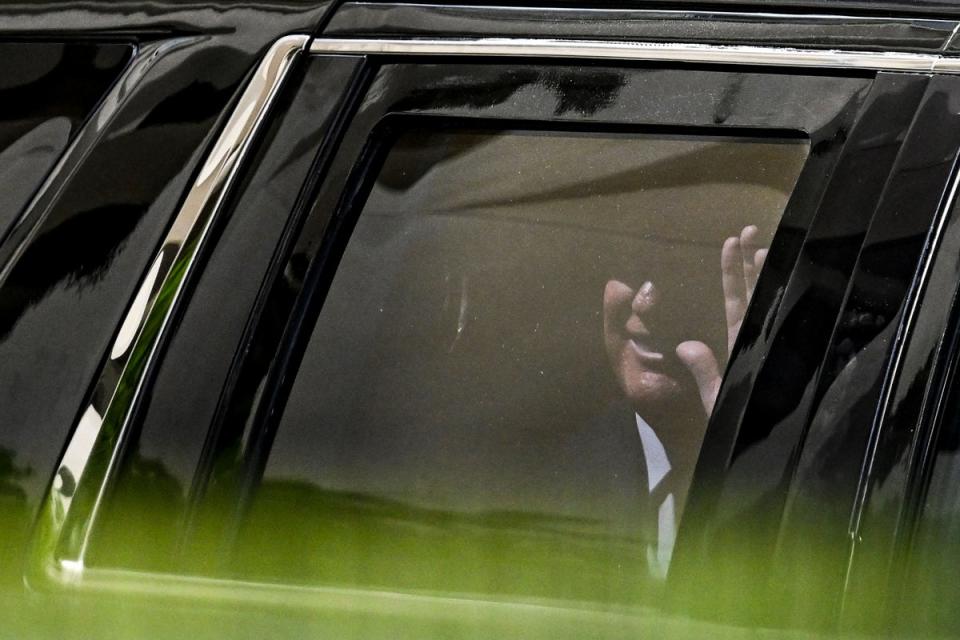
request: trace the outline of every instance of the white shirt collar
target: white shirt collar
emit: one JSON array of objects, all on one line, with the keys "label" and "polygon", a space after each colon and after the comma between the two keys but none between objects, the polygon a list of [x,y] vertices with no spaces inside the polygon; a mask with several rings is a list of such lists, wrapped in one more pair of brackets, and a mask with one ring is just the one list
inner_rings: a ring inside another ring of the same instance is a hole
[{"label": "white shirt collar", "polygon": [[639,414],[635,414],[636,424],[642,443],[647,470],[648,484],[648,489],[651,493],[672,468],[664,446],[653,429]]}]

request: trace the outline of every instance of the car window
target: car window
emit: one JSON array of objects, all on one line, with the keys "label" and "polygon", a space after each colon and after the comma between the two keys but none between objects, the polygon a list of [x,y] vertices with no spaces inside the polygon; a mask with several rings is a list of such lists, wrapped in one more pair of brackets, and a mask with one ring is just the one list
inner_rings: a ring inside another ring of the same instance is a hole
[{"label": "car window", "polygon": [[269,580],[500,596],[631,602],[657,590],[667,572],[693,469],[721,376],[774,233],[809,150],[805,140],[636,133],[418,128],[399,134],[385,153],[311,334],[262,475],[234,549],[234,571]]},{"label": "car window", "polygon": [[81,126],[129,61],[133,50],[131,46],[117,43],[107,44],[41,42],[2,42],[0,46],[0,174],[0,235],[5,235]]}]

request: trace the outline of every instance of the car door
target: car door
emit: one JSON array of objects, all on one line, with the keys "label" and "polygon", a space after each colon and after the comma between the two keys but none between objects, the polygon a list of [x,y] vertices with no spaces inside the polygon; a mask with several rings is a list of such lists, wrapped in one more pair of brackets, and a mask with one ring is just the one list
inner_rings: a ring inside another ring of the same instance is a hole
[{"label": "car door", "polygon": [[[938,54],[735,46],[750,41],[760,18],[699,15],[728,30],[705,46],[684,16],[641,12],[585,13],[346,4],[318,38],[291,36],[274,45],[200,174],[142,286],[65,454],[35,537],[34,577],[39,585],[132,591],[167,597],[188,586],[214,601],[290,607],[361,632],[509,630],[621,633],[650,623],[654,610],[745,625],[833,628],[848,584],[851,520],[863,504],[863,473],[881,426],[901,407],[893,394],[953,189],[957,145],[956,79]],[[862,44],[881,23],[822,19],[814,27],[833,42]],[[659,34],[667,17],[692,41],[647,43],[636,34]],[[510,38],[487,39],[506,23]]]}]

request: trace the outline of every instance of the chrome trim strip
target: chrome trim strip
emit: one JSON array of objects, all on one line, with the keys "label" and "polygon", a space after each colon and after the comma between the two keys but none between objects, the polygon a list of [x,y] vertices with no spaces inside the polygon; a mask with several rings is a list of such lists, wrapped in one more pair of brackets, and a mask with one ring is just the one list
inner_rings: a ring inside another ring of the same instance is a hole
[{"label": "chrome trim strip", "polygon": [[789,14],[766,11],[726,11],[719,7],[681,10],[664,8],[614,7],[554,7],[547,9],[532,7],[530,2],[496,6],[495,12],[488,6],[472,4],[428,4],[420,2],[397,3],[388,1],[350,0],[339,7],[323,29],[323,38],[431,38],[530,37],[559,39],[682,42],[723,45],[752,44],[760,46],[836,49],[857,48],[861,42],[870,44],[869,51],[892,50],[932,53],[947,51],[956,20],[931,17],[899,18],[820,13]]},{"label": "chrome trim strip", "polygon": [[946,40],[940,50],[942,52],[948,52],[950,49],[952,44],[956,41],[958,33],[960,30],[960,22],[958,22],[950,35]]},{"label": "chrome trim strip", "polygon": [[314,54],[356,54],[381,55],[528,57],[632,61],[656,61],[713,64],[727,64],[858,70],[960,73],[960,60],[939,55],[891,52],[852,51],[672,43],[538,39],[530,38],[428,39],[345,39],[318,38],[311,43],[310,52]]},{"label": "chrome trim strip", "polygon": [[54,580],[61,583],[81,580],[90,533],[102,502],[109,478],[117,462],[120,447],[129,425],[131,411],[142,391],[146,371],[156,355],[158,341],[170,320],[171,312],[182,293],[184,280],[193,267],[196,256],[238,173],[238,168],[294,60],[307,47],[308,35],[289,35],[274,42],[258,66],[200,170],[126,314],[97,383],[91,404],[84,410],[63,455],[38,523],[28,577]]}]

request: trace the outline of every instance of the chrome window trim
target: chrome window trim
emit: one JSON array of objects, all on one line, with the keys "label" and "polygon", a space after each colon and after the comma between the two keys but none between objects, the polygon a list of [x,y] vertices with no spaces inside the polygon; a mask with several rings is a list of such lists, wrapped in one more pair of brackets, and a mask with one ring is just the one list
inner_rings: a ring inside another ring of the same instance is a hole
[{"label": "chrome window trim", "polygon": [[623,61],[651,61],[708,64],[724,64],[875,71],[897,71],[935,73],[960,73],[960,59],[941,55],[910,53],[786,48],[755,46],[643,42],[540,39],[536,38],[406,39],[317,38],[311,43],[310,52],[314,54],[354,54],[365,55],[470,56],[560,58]]},{"label": "chrome window trim", "polygon": [[91,532],[109,479],[118,461],[121,444],[128,429],[131,411],[143,389],[145,374],[157,353],[159,340],[169,322],[175,305],[183,292],[183,284],[237,174],[240,165],[297,55],[306,49],[310,36],[289,35],[275,41],[258,64],[228,119],[199,170],[121,324],[100,375],[89,405],[85,408],[71,436],[40,513],[27,578],[34,582],[79,583],[84,577],[84,562]]},{"label": "chrome window trim", "polygon": [[[823,13],[794,14],[766,11],[728,11],[721,7],[680,10],[664,8],[566,6],[541,9],[522,4],[490,6],[459,3],[438,5],[419,2],[396,3],[390,0],[349,0],[339,7],[323,29],[323,38],[441,38],[518,37],[585,40],[676,42],[830,49],[858,48],[857,42],[872,43],[868,50],[913,51],[933,54],[951,50],[950,44],[955,41],[957,20],[932,16],[907,18]],[[914,31],[931,33],[940,29],[943,37],[939,45],[914,48],[905,41],[898,45],[896,34]],[[594,31],[585,25],[603,24],[604,28]],[[522,25],[519,32],[509,31],[515,25]],[[752,32],[762,26],[763,36]]]}]

